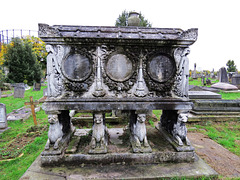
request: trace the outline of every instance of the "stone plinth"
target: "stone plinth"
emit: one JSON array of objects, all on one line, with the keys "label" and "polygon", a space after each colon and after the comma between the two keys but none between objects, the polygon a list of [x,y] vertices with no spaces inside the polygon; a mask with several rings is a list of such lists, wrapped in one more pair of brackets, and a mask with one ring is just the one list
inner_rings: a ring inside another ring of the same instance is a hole
[{"label": "stone plinth", "polygon": [[195,114],[209,114],[209,115],[213,114],[218,115],[225,114],[240,114],[240,100],[194,100],[193,103],[193,108],[191,112],[192,112]]},{"label": "stone plinth", "polygon": [[221,95],[213,92],[207,91],[189,91],[189,98],[192,99],[221,99],[222,97]]},{"label": "stone plinth", "polygon": [[216,83],[211,86],[211,88],[214,88],[228,91],[231,90],[238,90],[238,88],[236,86],[232,85],[233,84],[218,82],[220,83]]},{"label": "stone plinth", "polygon": [[50,156],[42,153],[41,163],[45,166],[55,166],[61,164],[68,165],[91,164],[123,164],[152,164],[168,162],[173,162],[177,163],[184,162],[193,162],[198,160],[195,154],[194,149],[190,149],[187,151],[182,151],[178,152],[175,148],[177,146],[173,146],[166,141],[164,137],[163,132],[153,128],[147,129],[148,136],[148,140],[152,147],[152,153],[132,153],[131,146],[129,141],[130,135],[129,129],[124,131],[122,128],[113,128],[108,130],[109,136],[108,154],[89,154],[90,145],[91,137],[88,133],[89,133],[90,129],[77,129],[68,146],[63,156],[61,154],[53,156],[53,155]]},{"label": "stone plinth", "polygon": [[240,74],[238,74],[232,77],[232,84],[235,85],[240,85]]}]

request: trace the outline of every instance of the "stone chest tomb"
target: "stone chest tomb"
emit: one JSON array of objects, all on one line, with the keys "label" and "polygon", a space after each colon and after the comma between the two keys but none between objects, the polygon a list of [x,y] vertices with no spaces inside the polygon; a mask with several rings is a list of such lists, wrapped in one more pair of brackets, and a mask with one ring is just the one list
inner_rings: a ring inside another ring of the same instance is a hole
[{"label": "stone chest tomb", "polygon": [[[144,152],[149,155],[158,153],[152,150],[147,140],[147,136],[144,122],[146,118],[146,112],[150,110],[162,109],[163,113],[158,128],[175,148],[175,151],[189,153],[192,159],[195,153],[186,136],[186,128],[184,122],[187,121],[188,112],[192,105],[188,98],[188,79],[189,73],[187,56],[190,52],[189,47],[196,41],[198,33],[197,29],[191,29],[184,31],[180,29],[127,27],[66,26],[62,25],[52,26],[45,24],[39,24],[39,37],[47,44],[46,47],[48,53],[47,62],[48,97],[43,106],[44,110],[49,116],[50,129],[49,132],[49,140],[41,158],[43,164],[50,164],[54,162],[66,162],[70,161],[69,157],[61,158],[66,154],[65,150],[71,140],[74,136],[75,129],[72,124],[69,114],[69,110],[83,110],[92,111],[94,115],[94,124],[92,130],[92,137],[88,153],[93,154],[89,156],[85,154],[88,158],[109,152],[108,151],[108,143],[106,135],[108,131],[105,126],[105,112],[111,110],[127,110],[131,111],[130,125],[130,135],[129,140],[135,153]],[[75,157],[74,161],[82,162],[83,158],[83,153],[81,157]]]}]

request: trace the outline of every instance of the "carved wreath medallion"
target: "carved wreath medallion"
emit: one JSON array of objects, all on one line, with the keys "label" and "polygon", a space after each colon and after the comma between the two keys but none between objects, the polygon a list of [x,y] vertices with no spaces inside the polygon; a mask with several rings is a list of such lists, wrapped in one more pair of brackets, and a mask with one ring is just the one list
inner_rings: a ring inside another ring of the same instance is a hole
[{"label": "carved wreath medallion", "polygon": [[94,80],[93,62],[92,51],[89,49],[82,47],[72,47],[70,53],[66,55],[62,62],[62,72],[66,79],[64,83],[67,90],[74,91],[87,91],[89,87],[90,87]]},{"label": "carved wreath medallion", "polygon": [[167,96],[170,91],[172,87],[174,82],[174,78],[176,71],[176,67],[175,62],[171,56],[167,53],[163,53],[158,51],[153,51],[156,53],[149,53],[146,57],[144,61],[144,77],[149,90],[153,91],[157,91],[158,96]]},{"label": "carved wreath medallion", "polygon": [[130,89],[132,89],[131,88],[136,80],[136,61],[135,57],[126,51],[121,51],[117,50],[106,57],[105,62],[103,75],[104,83],[108,86],[110,90],[126,91]]}]

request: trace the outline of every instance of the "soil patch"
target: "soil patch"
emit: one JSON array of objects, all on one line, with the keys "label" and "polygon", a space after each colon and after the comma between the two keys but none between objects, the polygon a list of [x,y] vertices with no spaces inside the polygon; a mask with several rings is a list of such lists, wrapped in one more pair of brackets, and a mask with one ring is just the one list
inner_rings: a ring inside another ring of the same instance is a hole
[{"label": "soil patch", "polygon": [[43,131],[47,131],[47,126],[42,127],[34,126],[35,127],[30,127],[24,134],[20,134],[15,138],[7,143],[5,147],[0,149],[1,150],[0,157],[0,161],[2,160],[13,159],[19,156],[23,151],[26,145],[32,143],[36,137],[41,136]]},{"label": "soil patch", "polygon": [[200,157],[204,159],[206,163],[207,163],[217,172],[221,175],[225,177],[240,177],[240,157],[234,154],[223,147],[217,143],[207,137],[207,136],[200,133],[192,133],[188,132],[188,137],[192,143],[196,150],[196,152]]}]

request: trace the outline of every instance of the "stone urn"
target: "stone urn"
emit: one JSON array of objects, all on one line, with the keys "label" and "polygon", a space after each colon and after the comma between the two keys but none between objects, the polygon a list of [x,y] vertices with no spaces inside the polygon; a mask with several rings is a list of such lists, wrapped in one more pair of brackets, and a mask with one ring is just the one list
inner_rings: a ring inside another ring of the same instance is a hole
[{"label": "stone urn", "polygon": [[139,26],[140,24],[140,22],[139,13],[135,12],[131,12],[129,13],[128,22],[128,26]]}]

